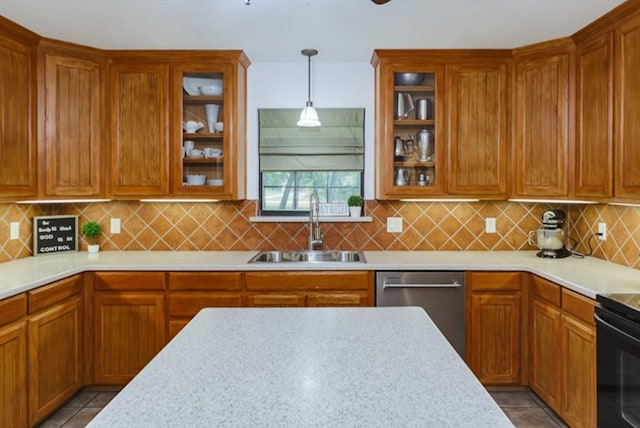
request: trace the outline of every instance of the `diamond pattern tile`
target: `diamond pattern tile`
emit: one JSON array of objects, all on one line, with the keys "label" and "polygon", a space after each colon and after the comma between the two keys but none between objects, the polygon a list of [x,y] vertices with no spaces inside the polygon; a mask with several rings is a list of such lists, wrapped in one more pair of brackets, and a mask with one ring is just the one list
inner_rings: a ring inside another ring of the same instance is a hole
[{"label": "diamond pattern tile", "polygon": [[[105,231],[101,239],[103,250],[152,250],[161,251],[305,249],[307,245],[308,229],[306,223],[251,223],[248,218],[257,214],[258,201],[210,203],[142,203],[135,201],[119,201],[100,204],[34,205],[0,204],[0,262],[27,257],[32,254],[32,217],[41,215],[74,214],[79,216],[79,223],[83,224],[90,219],[100,222]],[[370,200],[365,202],[365,214],[374,220],[369,223],[322,223],[325,244],[323,248],[377,250],[528,250],[536,248],[527,244],[528,232],[539,226],[543,210],[559,207],[549,204],[525,204],[502,201],[488,201],[465,203],[377,201]],[[588,205],[584,206],[560,206],[567,211],[569,220],[566,234],[575,241],[574,251],[586,253],[592,248],[593,256],[624,265],[640,269],[640,208],[606,205]],[[386,228],[386,217],[402,217],[404,229],[402,233],[387,233]],[[607,222],[609,239],[600,242],[595,236],[598,222]],[[484,233],[484,224],[487,217],[496,217],[497,234]],[[116,235],[109,234],[109,222],[111,218],[121,218],[121,233]],[[20,222],[20,239],[9,240],[10,224],[13,220]],[[86,242],[80,239],[80,250],[86,250]]]}]

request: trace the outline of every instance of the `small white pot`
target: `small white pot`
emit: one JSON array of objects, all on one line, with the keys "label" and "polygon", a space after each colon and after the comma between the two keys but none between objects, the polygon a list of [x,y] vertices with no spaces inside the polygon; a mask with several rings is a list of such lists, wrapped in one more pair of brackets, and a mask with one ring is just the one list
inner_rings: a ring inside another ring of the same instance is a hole
[{"label": "small white pot", "polygon": [[87,248],[87,251],[90,253],[95,253],[99,252],[99,244],[89,244]]},{"label": "small white pot", "polygon": [[352,217],[360,217],[361,215],[362,207],[360,206],[350,206],[349,209],[351,218]]}]

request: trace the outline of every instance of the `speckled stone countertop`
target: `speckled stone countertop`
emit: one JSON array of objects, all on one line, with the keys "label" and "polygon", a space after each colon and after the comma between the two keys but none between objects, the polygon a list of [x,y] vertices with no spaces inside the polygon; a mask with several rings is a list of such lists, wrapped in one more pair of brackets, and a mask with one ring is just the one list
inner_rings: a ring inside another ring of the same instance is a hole
[{"label": "speckled stone countertop", "polygon": [[394,308],[275,308],[203,309],[93,420],[88,427],[429,427],[513,427],[508,419],[449,344],[422,309],[414,307]]},{"label": "speckled stone countertop", "polygon": [[541,259],[535,256],[535,251],[364,251],[367,263],[359,263],[246,263],[258,252],[254,251],[229,251],[209,252],[199,251],[171,252],[125,251],[121,252],[102,252],[95,254],[79,252],[25,258],[0,264],[0,298],[8,297],[77,273],[88,271],[128,270],[133,271],[240,271],[263,270],[491,270],[531,272],[553,281],[593,299],[597,293],[640,293],[640,271],[594,258]]}]

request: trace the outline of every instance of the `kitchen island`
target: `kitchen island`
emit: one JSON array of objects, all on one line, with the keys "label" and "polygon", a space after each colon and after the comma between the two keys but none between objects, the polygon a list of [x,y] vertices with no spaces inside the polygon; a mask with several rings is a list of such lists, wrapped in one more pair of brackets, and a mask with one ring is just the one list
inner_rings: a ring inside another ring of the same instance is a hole
[{"label": "kitchen island", "polygon": [[412,427],[511,427],[511,423],[422,309],[413,307],[395,308],[273,308],[204,309],[131,381],[91,423],[89,427],[307,427],[311,426],[334,427]]}]

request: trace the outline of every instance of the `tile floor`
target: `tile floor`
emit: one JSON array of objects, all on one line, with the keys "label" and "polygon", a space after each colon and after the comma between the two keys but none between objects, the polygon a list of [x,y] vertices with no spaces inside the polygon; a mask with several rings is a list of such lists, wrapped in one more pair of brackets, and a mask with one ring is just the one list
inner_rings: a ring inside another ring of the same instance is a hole
[{"label": "tile floor", "polygon": [[567,425],[545,404],[533,392],[527,391],[491,391],[490,394],[517,428],[567,428]]},{"label": "tile floor", "polygon": [[[563,428],[567,427],[534,393],[527,391],[498,391],[490,393],[517,428]],[[73,397],[69,402],[41,424],[41,428],[76,428],[85,427],[89,422],[117,393],[119,388],[92,388],[84,389]]]}]

